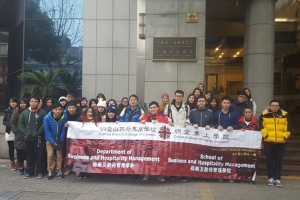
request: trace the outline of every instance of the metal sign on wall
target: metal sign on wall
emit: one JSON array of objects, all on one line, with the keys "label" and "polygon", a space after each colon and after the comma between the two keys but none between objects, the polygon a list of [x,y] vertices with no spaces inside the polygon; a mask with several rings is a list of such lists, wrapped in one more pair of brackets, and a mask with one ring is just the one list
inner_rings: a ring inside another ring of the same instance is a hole
[{"label": "metal sign on wall", "polygon": [[156,61],[197,61],[197,37],[153,37],[153,60]]}]

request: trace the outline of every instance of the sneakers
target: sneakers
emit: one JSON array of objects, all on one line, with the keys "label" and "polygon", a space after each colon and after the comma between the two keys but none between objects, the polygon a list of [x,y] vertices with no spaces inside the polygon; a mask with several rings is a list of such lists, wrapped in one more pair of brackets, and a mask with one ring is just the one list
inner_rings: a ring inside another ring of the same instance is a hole
[{"label": "sneakers", "polygon": [[223,179],[218,179],[219,182],[223,182]]},{"label": "sneakers", "polygon": [[276,180],[274,181],[275,185],[275,186],[280,187],[282,187],[282,185],[280,181],[281,180]]},{"label": "sneakers", "polygon": [[64,178],[64,175],[61,170],[58,170],[57,175],[57,177],[62,178]]},{"label": "sneakers", "polygon": [[39,179],[43,179],[44,178],[43,174],[38,174],[37,177]]},{"label": "sneakers", "polygon": [[66,176],[67,176],[71,174],[71,170],[69,169],[67,169],[64,174]]},{"label": "sneakers", "polygon": [[28,179],[32,176],[29,174],[24,174],[26,175],[22,178],[27,179]]},{"label": "sneakers", "polygon": [[[165,180],[166,179],[162,176],[158,176],[157,179],[159,182],[164,182]],[[145,178],[145,177],[144,176],[144,178]]]},{"label": "sneakers", "polygon": [[185,177],[181,177],[181,181],[183,182],[187,182],[187,178]]},{"label": "sneakers", "polygon": [[[83,173],[79,173],[78,175],[78,179],[82,179],[83,177]],[[77,172],[76,173],[77,175]]]},{"label": "sneakers", "polygon": [[17,165],[16,167],[15,161],[11,161],[11,169],[12,171],[16,171],[17,169]]},{"label": "sneakers", "polygon": [[178,177],[175,176],[170,176],[169,179],[173,181]]},{"label": "sneakers", "polygon": [[19,175],[23,175],[24,173],[24,168],[22,167],[20,167],[19,171]]},{"label": "sneakers", "polygon": [[[270,178],[268,181],[268,186],[273,186],[275,182],[273,178]],[[280,182],[280,181],[279,180],[279,182]]]},{"label": "sneakers", "polygon": [[53,175],[52,171],[48,171],[47,179],[50,180],[53,178]]},{"label": "sneakers", "polygon": [[234,183],[234,180],[230,180],[232,179],[228,180],[228,182],[233,183]]},{"label": "sneakers", "polygon": [[88,173],[81,172],[78,176],[78,179],[86,179],[90,177]]},{"label": "sneakers", "polygon": [[150,180],[150,175],[145,175],[143,179],[143,181],[147,181]]}]

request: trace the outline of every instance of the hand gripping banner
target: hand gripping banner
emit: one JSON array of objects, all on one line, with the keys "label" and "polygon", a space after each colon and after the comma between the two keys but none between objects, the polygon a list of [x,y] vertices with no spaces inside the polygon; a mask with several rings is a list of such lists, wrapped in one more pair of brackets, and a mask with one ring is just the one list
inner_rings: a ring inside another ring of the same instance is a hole
[{"label": "hand gripping banner", "polygon": [[257,159],[261,152],[260,150],[262,135],[260,131],[245,131],[235,130],[230,132],[213,129],[207,130],[200,128],[177,126],[172,127],[166,124],[160,123],[148,123],[144,124],[140,123],[99,123],[96,127],[95,123],[68,122],[69,126],[67,136],[67,153],[65,162],[66,166],[77,172],[116,174],[141,174],[171,176],[189,176],[203,178],[246,180],[251,180],[256,169]]}]

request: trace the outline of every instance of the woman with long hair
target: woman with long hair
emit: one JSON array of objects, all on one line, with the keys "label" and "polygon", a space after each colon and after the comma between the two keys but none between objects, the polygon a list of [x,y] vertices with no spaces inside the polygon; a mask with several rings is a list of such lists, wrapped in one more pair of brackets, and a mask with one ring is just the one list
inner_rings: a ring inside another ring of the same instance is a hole
[{"label": "woman with long hair", "polygon": [[199,95],[204,95],[205,93],[205,85],[202,83],[198,83],[200,84],[197,84],[196,88],[200,89],[201,94]]},{"label": "woman with long hair", "polygon": [[6,128],[5,131],[5,138],[8,144],[9,154],[9,158],[11,162],[11,170],[15,171],[20,167],[16,165],[14,158],[14,135],[11,130],[11,116],[16,109],[17,109],[18,101],[16,97],[12,97],[9,101],[9,108],[5,109],[4,112],[5,114],[3,119],[3,123]]},{"label": "woman with long hair", "polygon": [[249,88],[245,88],[241,91],[244,92],[247,94],[247,101],[248,105],[252,108],[253,112],[253,116],[257,115],[256,114],[257,108],[257,106],[255,102],[252,98],[251,92]]},{"label": "woman with long hair", "polygon": [[190,109],[191,110],[195,109],[197,104],[196,100],[195,102],[195,98],[194,94],[189,94],[186,101],[186,104],[189,105]]},{"label": "woman with long hair", "polygon": [[161,94],[161,103],[159,104],[159,108],[160,112],[161,112],[163,113],[167,105],[168,105],[172,102],[170,102],[168,93],[164,92]]},{"label": "woman with long hair", "polygon": [[211,97],[209,101],[208,102],[208,109],[212,110],[214,112],[220,109],[218,102],[218,99],[215,97]]},{"label": "woman with long hair", "polygon": [[24,174],[24,162],[27,158],[27,156],[25,148],[25,143],[24,136],[19,128],[18,124],[19,118],[21,114],[25,109],[29,107],[29,103],[27,99],[23,98],[20,98],[18,102],[18,106],[16,110],[14,112],[11,118],[11,128],[13,133],[15,134],[14,147],[16,149],[17,153],[17,159],[19,167],[19,174],[22,175]]}]

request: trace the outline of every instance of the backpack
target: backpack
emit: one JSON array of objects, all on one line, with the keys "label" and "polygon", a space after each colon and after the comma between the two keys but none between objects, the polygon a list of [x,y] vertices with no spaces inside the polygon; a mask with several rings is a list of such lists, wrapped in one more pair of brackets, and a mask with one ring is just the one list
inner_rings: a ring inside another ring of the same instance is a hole
[{"label": "backpack", "polygon": [[[168,112],[167,116],[173,121],[171,122],[175,122],[173,120],[171,109],[171,104],[168,104]],[[189,117],[188,112],[188,108],[187,104],[185,104],[186,118],[187,120]]]}]

